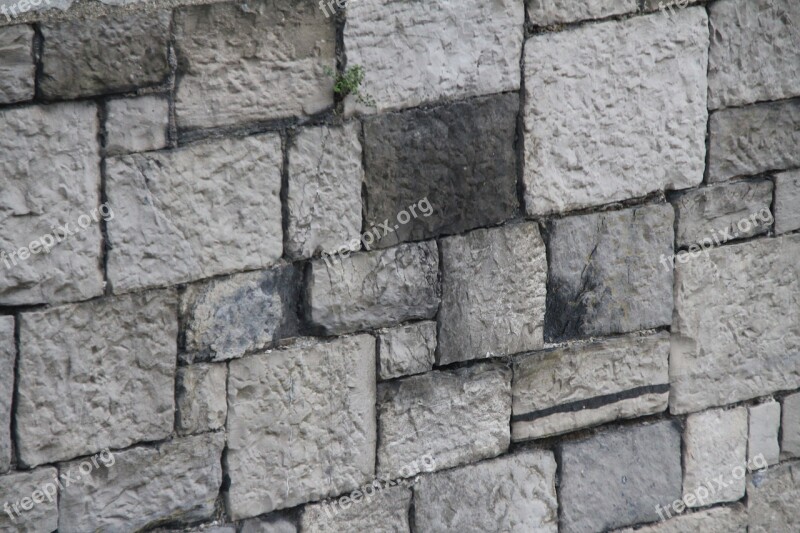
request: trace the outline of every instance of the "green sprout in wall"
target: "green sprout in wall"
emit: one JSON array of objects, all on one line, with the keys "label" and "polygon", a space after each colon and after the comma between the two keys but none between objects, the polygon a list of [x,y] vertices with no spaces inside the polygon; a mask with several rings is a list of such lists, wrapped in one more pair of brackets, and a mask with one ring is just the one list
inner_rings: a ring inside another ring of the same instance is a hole
[{"label": "green sprout in wall", "polygon": [[362,104],[369,107],[375,107],[375,102],[372,97],[362,93],[360,89],[361,84],[364,80],[365,72],[363,66],[356,65],[347,69],[343,74],[335,72],[329,67],[325,67],[325,73],[329,76],[334,79],[334,92],[337,96],[339,101],[343,101],[348,95],[353,95],[358,103]]}]

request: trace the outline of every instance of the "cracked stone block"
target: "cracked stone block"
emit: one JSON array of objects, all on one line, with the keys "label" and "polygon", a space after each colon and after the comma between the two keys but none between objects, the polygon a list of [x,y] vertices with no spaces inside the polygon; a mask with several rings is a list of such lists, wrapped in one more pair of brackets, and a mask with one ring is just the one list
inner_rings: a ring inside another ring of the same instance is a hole
[{"label": "cracked stone block", "polygon": [[432,321],[426,321],[378,331],[378,371],[379,379],[384,380],[415,374],[423,373],[432,370],[435,359],[435,352],[437,344],[437,334],[436,323]]},{"label": "cracked stone block", "polygon": [[[213,514],[222,481],[221,455],[225,444],[225,435],[221,432],[177,439],[153,446],[143,446],[101,455],[100,459],[109,459],[93,475],[82,476],[61,493],[59,505],[59,531],[66,533],[81,533],[89,531],[110,531],[129,532],[142,530],[166,521],[198,521],[210,518]],[[62,473],[69,469],[78,473],[81,469],[77,462],[59,465]]]},{"label": "cracked stone block", "polygon": [[15,472],[0,476],[0,502],[9,504],[10,514],[6,511],[0,513],[0,530],[21,533],[34,533],[51,532],[57,530],[59,517],[58,502],[55,496],[57,469],[49,467],[43,467],[37,469],[20,472]]},{"label": "cracked stone block", "polygon": [[300,341],[288,348],[245,357],[229,362],[227,433],[229,442],[225,459],[231,481],[226,497],[228,513],[235,520],[246,518],[353,490],[372,479],[374,472],[376,436],[375,405],[375,340],[370,334],[339,338],[329,342]]},{"label": "cracked stone block", "polygon": [[367,110],[381,112],[386,110],[417,106],[424,103],[518,90],[520,86],[519,60],[523,42],[524,4],[522,0],[499,0],[491,2],[476,0],[442,0],[435,2],[399,2],[388,0],[359,0],[347,4],[347,15],[344,31],[344,44],[347,51],[348,65],[362,65],[366,69],[361,91],[374,99],[376,107]]},{"label": "cracked stone block", "polygon": [[34,99],[35,73],[36,68],[34,60],[33,42],[34,34],[33,27],[26,25],[19,25],[0,28],[0,50],[2,50],[2,64],[0,64],[0,104],[8,104]]},{"label": "cracked stone block", "polygon": [[223,364],[198,364],[178,369],[176,384],[177,420],[176,427],[181,434],[190,434],[217,430],[224,427],[227,413],[226,383],[227,379],[227,367]]},{"label": "cracked stone block", "polygon": [[772,466],[780,461],[780,448],[778,439],[781,417],[781,407],[779,402],[771,401],[749,408],[748,464],[754,464],[756,456],[763,456],[763,462],[759,457],[758,464],[765,463]]},{"label": "cracked stone block", "polygon": [[332,253],[353,240],[359,240],[361,236],[362,214],[361,190],[364,173],[362,166],[362,148],[359,138],[360,124],[352,121],[343,127],[332,127],[324,126],[302,129],[288,149],[288,176],[287,209],[288,223],[286,247],[287,254],[296,259],[308,258],[323,252]]},{"label": "cracked stone block", "polygon": [[656,191],[687,188],[701,184],[705,165],[707,49],[709,39],[705,9],[701,7],[678,11],[668,25],[661,14],[644,15],[624,20],[585,25],[573,30],[535,35],[526,41],[524,60],[526,73],[524,121],[525,203],[529,215],[541,215],[578,209],[643,196]]},{"label": "cracked stone block", "polygon": [[107,102],[106,133],[106,149],[110,155],[157,150],[167,147],[167,132],[169,125],[169,104],[165,96],[155,95],[148,95],[134,98],[113,99]]},{"label": "cracked stone block", "polygon": [[552,452],[541,450],[528,450],[499,458],[438,473],[422,476],[415,486],[415,523],[418,530],[428,532],[481,531],[497,531],[527,533],[558,533],[558,506],[555,486],[556,462]]},{"label": "cracked stone block", "polygon": [[176,363],[177,313],[176,297],[171,290],[95,300],[90,302],[22,313],[20,321],[20,348],[18,368],[17,441],[19,459],[25,465],[34,466],[96,452],[106,447],[122,448],[139,441],[153,441],[168,437],[174,428],[174,379]]},{"label": "cracked stone block", "polygon": [[172,151],[137,154],[107,159],[107,186],[108,202],[114,209],[115,216],[108,224],[109,239],[112,246],[108,256],[108,276],[115,293],[169,285],[232,272],[267,267],[281,257],[283,246],[280,193],[282,157],[280,138],[276,133],[195,144]]},{"label": "cracked stone block", "polygon": [[676,423],[666,420],[653,424],[605,430],[583,440],[566,442],[560,445],[561,462],[559,495],[561,508],[561,532],[568,533],[600,532],[609,529],[659,520],[655,505],[669,503],[681,497],[681,437]]},{"label": "cracked stone block", "polygon": [[576,22],[589,19],[596,19],[636,12],[638,8],[638,0],[586,0],[582,1],[570,0],[528,0],[527,5],[528,16],[532,24],[539,26],[543,26]]},{"label": "cracked stone block", "polygon": [[297,533],[297,527],[293,521],[282,516],[268,515],[270,516],[244,520],[240,533]]},{"label": "cracked stone block", "polygon": [[12,457],[12,442],[11,427],[12,421],[11,412],[14,389],[14,372],[16,356],[16,349],[14,332],[15,324],[13,316],[0,316],[0,376],[5,376],[0,382],[0,474],[7,472],[10,468]]},{"label": "cracked stone block", "polygon": [[710,4],[708,8],[712,38],[710,43],[708,80],[710,109],[735,106],[761,101],[782,99],[800,95],[800,4],[794,0],[728,0]]},{"label": "cracked stone block", "polygon": [[308,311],[313,324],[322,328],[329,334],[339,334],[357,330],[383,327],[408,320],[433,318],[439,307],[439,259],[436,241],[408,244],[372,252],[363,252],[312,261],[307,290]]},{"label": "cracked stone block", "polygon": [[[467,100],[427,109],[417,109],[373,117],[365,121],[365,223],[377,231],[376,246],[383,247],[406,241],[420,240],[442,235],[462,233],[470,229],[498,224],[514,216],[518,210],[517,187],[517,156],[514,149],[519,100],[517,93],[511,93]],[[415,4],[403,4],[406,9]]]},{"label": "cracked stone block", "polygon": [[670,380],[671,384],[670,413],[679,414],[730,404],[780,391],[800,389],[800,235],[762,239],[710,249],[684,263],[675,262],[675,312],[671,330]]},{"label": "cracked stone block", "polygon": [[496,456],[506,451],[510,443],[509,422],[511,411],[511,369],[500,363],[483,362],[469,367],[431,372],[394,381],[379,383],[378,388],[378,429],[377,473],[390,479],[413,476],[423,470],[418,458],[428,455],[433,458],[436,471]]},{"label": "cracked stone block", "polygon": [[[676,516],[671,519],[638,529],[629,528],[617,530],[613,533],[685,533],[689,532],[704,533],[747,533],[747,518],[742,506],[712,508],[690,514]],[[667,513],[662,509],[664,516],[668,518]]]},{"label": "cracked stone block", "polygon": [[309,0],[255,0],[246,4],[222,3],[181,7],[175,10],[175,39],[178,62],[178,78],[175,97],[177,123],[181,129],[191,129],[233,125],[241,123],[315,114],[333,105],[333,81],[325,72],[325,67],[335,69],[335,27],[332,19],[326,18],[316,2]]},{"label": "cracked stone block", "polygon": [[547,306],[544,336],[547,341],[629,332],[669,325],[672,320],[672,294],[673,272],[667,261],[673,254],[673,209],[668,203],[613,211],[574,216],[553,220],[548,224],[549,254],[549,271],[547,291]]},{"label": "cracked stone block", "polygon": [[774,177],[775,183],[775,233],[780,234],[785,233],[800,229],[800,171],[789,171],[776,174]]},{"label": "cracked stone block", "polygon": [[412,495],[410,490],[402,485],[378,489],[375,485],[367,485],[340,498],[316,504],[307,505],[303,510],[300,523],[302,533],[336,533],[346,531],[393,533],[405,533],[410,531],[409,520],[409,510]]},{"label": "cracked stone block", "polygon": [[122,92],[149,85],[154,85],[164,82],[169,74],[168,47],[171,13],[168,9],[154,12],[137,12],[120,11],[97,18],[55,21],[42,24],[41,30],[44,39],[40,88],[44,97],[55,99],[65,99],[116,92]]},{"label": "cracked stone block", "polygon": [[186,352],[180,355],[185,362],[227,360],[260,350],[284,338],[296,336],[299,330],[299,310],[302,286],[302,271],[291,263],[262,271],[242,273],[189,285],[181,297],[181,314],[184,326]]},{"label": "cracked stone block", "polygon": [[709,120],[708,181],[713,183],[740,176],[754,175],[769,171],[789,169],[800,166],[800,151],[796,150],[800,142],[800,100],[795,99],[786,101],[765,103],[743,107],[721,110],[713,113]]},{"label": "cracked stone block", "polygon": [[623,418],[631,418],[663,412],[668,408],[669,384],[668,366],[669,358],[669,336],[666,332],[648,336],[629,336],[550,349],[516,358],[512,386],[512,440],[516,441],[557,435]]},{"label": "cracked stone block", "polygon": [[547,266],[545,247],[535,222],[508,225],[498,228],[476,230],[464,235],[449,237],[441,241],[443,278],[442,285],[442,301],[438,317],[439,330],[438,363],[443,365],[458,361],[499,356],[542,348],[546,296]]},{"label": "cracked stone block", "polygon": [[93,103],[82,102],[4,109],[0,110],[0,188],[3,192],[0,201],[0,305],[22,305],[42,303],[57,303],[88,299],[103,294],[103,282],[99,217],[100,161],[97,142],[98,128],[97,109]]},{"label": "cracked stone block", "polygon": [[800,507],[797,503],[800,499],[800,465],[795,462],[776,466],[754,474],[748,481],[747,491],[748,527],[748,533],[765,533],[792,532],[800,530]]},{"label": "cracked stone block", "polygon": [[782,418],[781,431],[782,435],[781,446],[782,458],[800,457],[800,393],[795,393],[784,398],[782,406]]}]

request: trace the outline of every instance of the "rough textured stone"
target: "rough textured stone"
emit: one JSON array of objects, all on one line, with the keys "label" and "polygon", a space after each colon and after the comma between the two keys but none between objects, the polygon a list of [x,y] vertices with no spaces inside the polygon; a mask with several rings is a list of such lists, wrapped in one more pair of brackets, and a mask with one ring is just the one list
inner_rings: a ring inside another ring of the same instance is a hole
[{"label": "rough textured stone", "polygon": [[547,264],[545,248],[536,223],[530,222],[497,228],[476,230],[466,235],[450,237],[441,241],[443,278],[442,285],[442,302],[438,318],[439,330],[438,363],[443,364],[473,359],[517,353],[542,347],[547,277]]},{"label": "rough textured stone", "polygon": [[728,0],[711,4],[708,9],[712,39],[709,54],[709,108],[713,109],[767,100],[776,100],[800,95],[800,4],[794,0]]},{"label": "rough textured stone", "polygon": [[168,44],[171,13],[168,9],[163,11],[137,13],[122,11],[95,19],[66,20],[42,24],[42,33],[44,40],[40,86],[43,95],[48,98],[69,98],[129,90],[133,88],[162,83],[169,73],[168,54]]},{"label": "rough textured stone", "polygon": [[428,321],[378,331],[378,378],[384,380],[414,374],[424,373],[432,369],[435,361],[435,352],[437,344],[437,335],[436,322]]},{"label": "rough textured stone", "polygon": [[526,42],[524,60],[526,73],[524,122],[525,150],[525,200],[528,214],[538,215],[604,204],[624,199],[643,196],[662,189],[681,189],[697,185],[702,181],[705,162],[706,104],[706,78],[708,39],[707,17],[703,8],[689,8],[677,12],[672,19],[675,24],[666,24],[662,14],[655,14],[588,25],[569,31],[535,35]]},{"label": "rough textured stone", "polygon": [[782,458],[800,457],[800,393],[795,393],[784,398],[782,406],[782,418],[781,431],[782,435],[781,446]]},{"label": "rough textured stone", "polygon": [[[733,240],[768,232],[773,221],[772,215],[749,219],[751,215],[768,214],[772,203],[773,185],[771,181],[759,179],[727,184],[714,185],[682,193],[672,202],[675,209],[677,246],[686,246],[703,241],[714,243],[731,239],[724,237],[727,233]],[[743,220],[749,221],[740,225],[744,230],[736,226]]]},{"label": "rough textured stone", "polygon": [[[138,447],[114,453],[114,463],[109,465],[102,476],[82,476],[79,481],[65,488],[60,497],[59,531],[65,533],[95,531],[133,532],[166,521],[182,520],[189,521],[211,518],[222,481],[221,455],[225,442],[224,433],[213,433],[177,439],[152,447]],[[78,471],[77,462],[60,467],[63,473],[65,466]]]},{"label": "rough textured stone", "polygon": [[198,364],[179,369],[176,382],[177,422],[177,429],[183,434],[198,433],[224,428],[227,412],[226,384],[227,380],[227,367],[223,364]]},{"label": "rough textured stone", "polygon": [[[365,121],[365,221],[368,226],[376,227],[387,219],[391,232],[377,240],[377,246],[387,246],[403,241],[424,239],[445,234],[452,234],[505,221],[517,212],[517,165],[514,144],[519,98],[515,93],[468,100],[432,108],[382,115]],[[411,216],[404,224],[400,214],[404,210]],[[426,5],[402,3],[403,9]],[[418,203],[424,199],[429,203],[426,210]],[[415,206],[415,213],[410,213],[409,206]]]},{"label": "rough textured stone", "polygon": [[551,451],[530,450],[488,461],[421,477],[415,489],[415,523],[418,530],[428,532],[483,531],[495,531],[527,533],[556,533],[558,529],[558,508],[555,486],[556,462]]},{"label": "rough textured stone", "polygon": [[107,195],[116,216],[107,226],[112,247],[108,259],[108,276],[115,292],[173,284],[235,271],[266,267],[282,256],[282,235],[280,193],[282,156],[280,139],[276,133],[192,145],[174,151],[139,154],[108,159],[107,164]]},{"label": "rough textured stone", "polygon": [[361,329],[387,326],[404,320],[432,318],[436,314],[439,303],[438,271],[439,267],[438,249],[435,240],[423,243],[402,245],[381,251],[357,253],[345,258],[334,258],[332,267],[325,264],[329,259],[312,261],[307,291],[310,318],[313,323],[325,329],[328,333],[335,334]]},{"label": "rough textured stone", "polygon": [[659,257],[671,257],[673,252],[673,209],[668,203],[557,219],[548,224],[549,254],[549,272],[547,292],[547,313],[545,327],[545,339],[550,340],[628,332],[670,324],[672,316],[672,269],[663,267]]},{"label": "rough textured stone", "polygon": [[362,219],[361,191],[364,174],[362,166],[362,148],[358,137],[360,128],[356,121],[337,128],[325,126],[302,129],[289,149],[287,208],[288,224],[286,247],[287,254],[295,258],[308,258],[323,251],[332,252],[354,239],[360,239]]},{"label": "rough textured stone", "polygon": [[35,62],[34,64],[33,42],[34,32],[32,26],[22,25],[0,28],[0,50],[2,50],[2,64],[0,64],[0,105],[34,99]]},{"label": "rough textured stone", "polygon": [[425,102],[518,90],[520,85],[519,59],[523,42],[524,6],[522,0],[498,0],[490,3],[477,0],[444,0],[436,2],[397,2],[389,0],[360,0],[348,3],[344,39],[349,64],[367,66],[362,91],[374,98],[377,111],[417,106]]},{"label": "rough textured stone", "polygon": [[708,182],[716,182],[739,176],[753,175],[772,170],[782,170],[800,166],[800,152],[796,149],[800,142],[800,99],[761,104],[718,111],[712,114],[709,121]]},{"label": "rough textured stone", "polygon": [[14,318],[10,316],[0,316],[0,376],[4,376],[0,383],[0,474],[9,470],[12,456],[11,413],[14,384],[14,371],[16,355],[16,348],[14,334]]},{"label": "rough textured stone", "polygon": [[671,390],[670,409],[672,413],[685,413],[733,403],[783,390],[792,390],[800,387],[800,234],[778,238],[764,239],[712,249],[684,264],[676,263],[675,276],[675,313],[671,328],[672,334],[670,369]]},{"label": "rough textured stone", "polygon": [[169,105],[165,96],[149,95],[135,98],[112,99],[107,104],[106,132],[107,140],[106,148],[109,154],[140,152],[160,149],[167,146],[167,132],[169,124]]},{"label": "rough textured stone", "polygon": [[313,0],[255,0],[245,5],[222,3],[178,8],[175,15],[175,34],[179,73],[175,102],[178,125],[182,128],[196,128],[229,125],[245,122],[314,114],[333,104],[332,80],[324,72],[325,67],[334,68],[335,29],[332,19],[327,19]]},{"label": "rough textured stone", "polygon": [[800,499],[800,464],[794,463],[783,464],[755,474],[748,482],[747,494],[748,522],[748,533],[767,533],[792,532],[800,530],[800,507],[798,503]]},{"label": "rough textured stone", "polygon": [[298,310],[301,296],[302,272],[295,266],[290,264],[262,271],[244,273],[190,285],[181,297],[181,314],[185,330],[185,343],[186,353],[180,356],[187,362],[198,360],[226,360],[262,349],[283,338],[295,336],[298,332],[299,324]]},{"label": "rough textured stone", "polygon": [[700,511],[690,514],[678,516],[672,519],[651,526],[647,526],[635,530],[631,528],[616,530],[614,533],[747,533],[746,522],[746,515],[741,507],[721,507]]},{"label": "rough textured stone", "polygon": [[512,390],[512,441],[556,435],[621,418],[630,418],[666,411],[668,404],[669,382],[668,368],[669,352],[669,336],[666,332],[648,336],[630,336],[554,349],[516,358]]},{"label": "rough textured stone", "polygon": [[781,407],[779,402],[771,401],[762,404],[750,407],[749,412],[748,455],[748,463],[753,463],[756,456],[761,455],[769,466],[778,463],[780,458],[780,448],[778,439],[781,417]]},{"label": "rough textured stone", "polygon": [[336,533],[345,531],[360,532],[402,533],[409,532],[409,509],[411,501],[411,490],[402,486],[394,486],[376,491],[373,486],[374,495],[368,496],[364,493],[346,504],[347,509],[339,508],[323,503],[306,506],[303,511],[300,525],[302,533]]},{"label": "rough textured stone", "polygon": [[228,389],[228,447],[226,458],[231,484],[226,496],[228,512],[234,520],[253,516],[351,490],[372,478],[374,469],[376,434],[375,411],[375,339],[368,334],[337,339],[331,342],[299,342],[288,349],[245,357],[230,362]]},{"label": "rough textured stone", "polygon": [[281,516],[273,516],[271,515],[267,517],[250,519],[243,522],[241,533],[297,533],[297,528],[293,521]]},{"label": "rough textured stone", "polygon": [[167,437],[173,430],[174,382],[176,359],[177,314],[174,292],[168,291],[143,293],[21,314],[20,326],[19,381],[16,419],[18,455],[23,464],[32,466],[96,452],[106,447],[121,448],[143,440],[156,440]]},{"label": "rough textured stone", "polygon": [[663,421],[655,424],[609,430],[580,441],[561,444],[560,483],[561,531],[565,533],[580,532],[599,532],[611,528],[658,520],[656,505],[670,503],[681,496],[681,452],[680,433],[673,421]]},{"label": "rough textured stone", "polygon": [[[88,215],[99,206],[100,172],[97,141],[98,125],[96,106],[89,103],[65,103],[48,106],[35,106],[0,110],[0,191],[0,281],[0,305],[15,305],[62,302],[87,299],[102,294],[103,280],[101,265],[101,237],[99,224],[93,221],[85,230],[77,226],[80,215]],[[46,236],[45,244],[59,239],[47,254],[38,246],[39,253],[22,260],[17,251]]]},{"label": "rough textured stone", "polygon": [[[49,499],[45,497],[41,503],[35,503],[30,510],[24,511],[20,505],[23,498],[27,498],[26,506],[31,505],[33,492],[37,490],[43,490],[43,486],[49,483],[55,485],[54,480],[57,475],[57,469],[48,467],[44,467],[30,471],[11,473],[0,477],[0,503],[12,506],[16,504],[21,513],[19,517],[12,507],[13,520],[6,512],[0,513],[0,530],[21,533],[38,533],[55,531],[58,527],[58,504],[55,498]],[[49,486],[48,491],[52,492]]]},{"label": "rough textured stone", "polygon": [[390,478],[414,476],[421,469],[414,461],[426,453],[435,458],[435,468],[439,470],[496,456],[508,448],[510,439],[508,422],[511,410],[510,369],[498,363],[480,363],[469,367],[432,372],[395,381],[381,383],[378,387],[378,441],[377,472]]},{"label": "rough textured stone", "polygon": [[637,0],[588,0],[584,1],[568,0],[528,0],[527,5],[528,16],[532,24],[542,26],[575,22],[588,19],[598,19],[637,11],[638,5]]},{"label": "rough textured stone", "polygon": [[790,171],[788,172],[779,173],[774,176],[775,184],[775,202],[774,206],[775,212],[775,233],[780,234],[800,229],[800,171]]}]

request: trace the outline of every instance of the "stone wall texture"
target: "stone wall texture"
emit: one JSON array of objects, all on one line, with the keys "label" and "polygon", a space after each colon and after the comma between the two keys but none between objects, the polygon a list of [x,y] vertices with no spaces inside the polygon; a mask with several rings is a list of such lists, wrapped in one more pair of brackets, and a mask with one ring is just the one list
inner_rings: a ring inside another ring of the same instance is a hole
[{"label": "stone wall texture", "polygon": [[799,533],[800,522],[800,1],[779,0],[0,0],[0,532],[68,533]]}]

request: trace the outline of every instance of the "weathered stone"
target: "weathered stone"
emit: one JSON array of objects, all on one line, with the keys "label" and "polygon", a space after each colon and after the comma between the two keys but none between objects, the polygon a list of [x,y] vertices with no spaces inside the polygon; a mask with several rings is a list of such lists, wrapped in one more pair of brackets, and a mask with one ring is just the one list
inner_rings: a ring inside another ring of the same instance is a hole
[{"label": "weathered stone", "polygon": [[333,258],[333,265],[328,258],[312,261],[307,291],[310,318],[313,323],[323,328],[329,333],[336,334],[363,329],[381,327],[408,320],[432,318],[438,310],[439,298],[438,272],[439,266],[438,249],[435,241],[413,244],[407,244],[380,251],[356,253],[346,258]]},{"label": "weathered stone", "polygon": [[14,318],[10,316],[0,316],[0,376],[4,377],[0,382],[0,474],[9,470],[12,457],[11,412],[14,387],[14,371],[16,355],[16,349],[14,331]]},{"label": "weathered stone", "polygon": [[705,241],[710,246],[719,242],[749,237],[757,234],[766,233],[774,220],[771,211],[773,184],[770,180],[759,179],[727,184],[714,185],[681,193],[672,202],[675,209],[676,227],[676,244],[680,247]]},{"label": "weathered stone", "polygon": [[439,333],[438,360],[440,364],[516,353],[542,348],[547,276],[547,264],[545,248],[536,222],[530,222],[489,229],[479,229],[465,235],[446,238],[441,241],[443,278],[442,285],[442,304],[438,315]]},{"label": "weathered stone", "polygon": [[800,99],[766,103],[714,112],[709,119],[709,151],[708,182],[717,182],[740,176],[753,175],[772,170],[781,170],[800,166],[800,152],[796,149],[800,142]]},{"label": "weathered stone", "polygon": [[14,103],[33,99],[34,95],[35,64],[34,62],[33,43],[34,32],[32,26],[19,25],[0,28],[0,50],[2,50],[2,64],[0,64],[0,104]]},{"label": "weathered stone", "polygon": [[112,99],[107,104],[106,130],[107,142],[106,148],[109,154],[141,152],[160,149],[167,146],[167,132],[169,125],[169,105],[165,96],[149,95],[135,98]]},{"label": "weathered stone", "polygon": [[526,5],[529,18],[532,24],[542,26],[575,22],[588,19],[597,19],[617,15],[636,12],[638,8],[637,0],[588,0],[584,1],[568,0],[529,0]]},{"label": "weathered stone", "polygon": [[556,462],[551,451],[530,450],[479,463],[430,475],[423,476],[415,487],[415,523],[418,530],[428,532],[469,531],[495,531],[541,533],[556,533],[558,529],[558,508],[555,486]]},{"label": "weathered stone", "polygon": [[795,393],[784,398],[782,406],[782,415],[781,432],[782,434],[781,447],[782,458],[800,457],[800,393]]},{"label": "weathered stone", "polygon": [[[21,533],[38,533],[55,531],[58,527],[59,514],[58,509],[58,503],[55,496],[57,469],[48,467],[44,467],[30,471],[11,473],[0,477],[0,503],[8,504],[11,509],[11,516],[6,512],[0,513],[0,530]],[[40,503],[36,503],[33,499],[35,490],[41,493],[36,495]],[[45,489],[50,496],[44,494]],[[18,508],[15,512],[14,505]]]},{"label": "weathered stone", "polygon": [[40,88],[44,97],[63,99],[122,91],[163,82],[169,74],[168,51],[171,11],[163,10],[154,12],[138,12],[120,11],[96,19],[64,20],[42,24],[41,30],[44,39]]},{"label": "weathered stone", "polygon": [[[15,305],[62,302],[87,299],[102,294],[103,286],[100,225],[91,219],[85,230],[77,225],[93,212],[97,220],[100,184],[100,162],[97,143],[98,125],[96,105],[81,102],[0,110],[0,188],[3,192],[0,201],[0,305]],[[45,244],[49,252],[44,254]]]},{"label": "weathered stone", "polygon": [[762,404],[750,407],[749,412],[748,455],[748,464],[755,463],[754,459],[761,454],[768,466],[778,463],[780,459],[780,448],[778,439],[781,417],[781,408],[779,402],[771,401]]},{"label": "weathered stone", "polygon": [[681,439],[679,431],[674,422],[663,421],[654,424],[608,430],[578,442],[567,442],[561,445],[560,481],[561,531],[565,533],[580,532],[598,532],[617,527],[658,520],[656,505],[671,502],[681,496]]},{"label": "weathered stone", "polygon": [[785,464],[754,474],[748,482],[747,492],[748,526],[748,533],[767,533],[792,532],[800,530],[800,507],[798,503],[800,499],[800,465],[796,462]]},{"label": "weathered stone", "polygon": [[224,427],[227,413],[226,383],[227,379],[227,367],[223,364],[198,364],[178,369],[176,385],[177,417],[177,430],[183,434],[206,432]]},{"label": "weathered stone", "polygon": [[362,219],[361,189],[364,176],[362,165],[362,150],[359,138],[359,123],[352,122],[338,128],[324,126],[302,129],[290,146],[288,157],[288,180],[287,207],[288,225],[286,247],[287,254],[295,258],[309,258],[321,252],[332,252],[349,242],[360,238]]},{"label": "weathered stone", "polygon": [[780,234],[800,229],[800,171],[790,171],[788,172],[779,173],[774,176],[775,184],[775,202],[774,206],[775,212],[775,233]]},{"label": "weathered stone", "polygon": [[281,516],[275,516],[271,515],[267,517],[249,519],[244,521],[242,526],[241,533],[297,533],[297,528],[293,521]]},{"label": "weathered stone", "polygon": [[431,370],[435,361],[435,352],[437,344],[437,335],[436,322],[427,321],[378,331],[378,378],[384,380],[414,374],[424,373]]},{"label": "weathered stone", "polygon": [[139,154],[108,159],[106,185],[109,202],[117,215],[107,226],[112,247],[108,257],[108,277],[116,293],[150,287],[163,286],[236,271],[266,267],[282,256],[282,233],[280,193],[282,159],[280,139],[276,133],[192,145],[174,151]]},{"label": "weathered stone", "polygon": [[[724,507],[713,508],[685,515],[677,516],[673,519],[658,523],[658,524],[637,529],[628,528],[614,531],[617,533],[686,533],[690,532],[703,533],[747,533],[746,526],[746,515],[740,506]],[[666,513],[663,511],[666,518]]]},{"label": "weathered stone", "polygon": [[189,6],[177,9],[175,15],[175,34],[179,71],[175,102],[178,126],[182,128],[203,128],[318,113],[333,104],[332,79],[325,74],[325,67],[334,68],[335,28],[332,19],[327,19],[313,0],[256,0],[244,5],[229,3]]},{"label": "weathered stone", "polygon": [[[519,99],[516,93],[480,98],[424,109],[382,115],[365,121],[365,219],[368,226],[377,227],[377,245],[383,247],[410,240],[420,240],[441,235],[459,233],[479,227],[498,224],[514,216],[518,209],[517,191],[517,160],[514,144]],[[404,10],[411,10],[418,5],[430,9],[426,4],[402,4]],[[379,224],[386,222],[388,229],[381,230]]]},{"label": "weathered stone", "polygon": [[30,466],[68,459],[108,447],[121,448],[143,440],[153,441],[167,437],[173,431],[174,381],[176,358],[177,312],[174,292],[141,293],[21,314],[18,398],[16,417],[18,455],[23,464]]},{"label": "weathered stone", "polygon": [[302,272],[295,266],[291,264],[256,272],[244,273],[190,285],[181,297],[181,313],[185,330],[185,343],[186,353],[180,355],[184,361],[207,360],[219,361],[241,356],[264,348],[281,339],[297,335],[299,326],[298,308],[301,296]]},{"label": "weathered stone", "polygon": [[[179,520],[194,521],[211,518],[222,481],[221,456],[226,437],[221,432],[191,437],[180,438],[152,447],[139,447],[113,453],[114,461],[109,463],[103,475],[81,476],[80,480],[65,488],[60,497],[59,531],[65,533],[93,531],[112,531],[127,532],[138,531],[162,522]],[[65,467],[78,470],[77,462],[61,466],[62,473]]]},{"label": "weathered stone", "polygon": [[517,441],[556,435],[621,418],[631,418],[665,411],[668,407],[669,385],[668,365],[669,357],[669,336],[666,332],[648,336],[630,336],[554,349],[516,358],[512,389],[512,440]]},{"label": "weathered stone", "polygon": [[524,122],[525,154],[525,201],[528,214],[537,215],[567,211],[641,196],[664,189],[682,189],[697,185],[702,181],[705,161],[707,51],[709,38],[705,10],[701,7],[681,10],[672,17],[674,24],[666,24],[663,15],[655,14],[582,26],[575,30],[535,35],[526,41],[524,62],[526,74]]},{"label": "weathered stone", "polygon": [[352,490],[373,477],[374,470],[376,435],[375,410],[375,339],[368,334],[325,342],[300,342],[287,349],[250,356],[230,362],[228,389],[228,447],[226,457],[231,484],[226,495],[229,516],[237,520]]},{"label": "weathered stone", "polygon": [[664,268],[659,259],[673,256],[673,209],[668,203],[563,218],[549,222],[549,271],[547,293],[547,311],[544,334],[546,341],[636,331],[670,324],[672,317],[672,268]]},{"label": "weathered stone", "polygon": [[524,6],[521,0],[501,0],[490,2],[475,0],[444,0],[436,3],[420,2],[396,2],[389,0],[359,0],[348,3],[344,39],[349,64],[366,66],[362,92],[375,99],[375,111],[417,106],[421,103],[518,90],[520,86],[519,60],[523,41]]},{"label": "weathered stone", "polygon": [[671,413],[684,413],[730,404],[782,390],[792,390],[800,387],[800,234],[771,239],[763,239],[711,249],[684,264],[675,262],[675,313],[671,331],[670,379],[671,383],[670,408]]},{"label": "weathered stone", "polygon": [[389,478],[410,477],[422,470],[415,460],[425,454],[433,456],[437,470],[477,461],[498,455],[507,449],[510,441],[509,422],[511,407],[511,370],[502,364],[489,362],[451,370],[436,371],[395,381],[379,383],[378,388],[378,436],[377,473]]},{"label": "weathered stone", "polygon": [[402,485],[378,490],[372,487],[371,495],[361,491],[354,491],[350,501],[342,504],[340,499],[341,510],[326,503],[315,504],[306,506],[303,511],[300,526],[302,533],[336,533],[345,531],[362,532],[403,533],[409,532],[409,510],[411,499],[411,491]]}]

